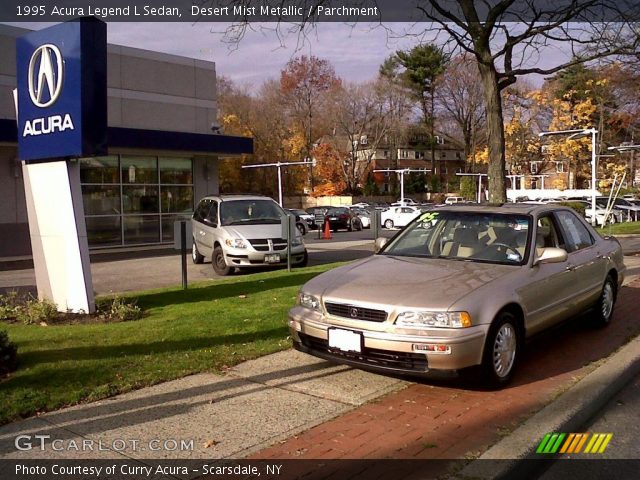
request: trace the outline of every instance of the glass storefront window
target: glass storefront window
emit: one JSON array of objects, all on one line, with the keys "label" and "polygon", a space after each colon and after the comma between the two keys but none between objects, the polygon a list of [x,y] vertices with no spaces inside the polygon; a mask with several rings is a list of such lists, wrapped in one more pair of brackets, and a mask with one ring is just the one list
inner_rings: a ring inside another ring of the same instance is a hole
[{"label": "glass storefront window", "polygon": [[112,186],[98,185],[86,185],[82,187],[82,192],[85,215],[108,215],[119,214],[121,209],[120,198],[120,187],[117,185]]},{"label": "glass storefront window", "polygon": [[153,244],[173,241],[173,224],[175,220],[189,219],[193,209],[193,159],[180,157],[114,156],[82,159],[80,164],[83,201],[90,247],[141,244]]},{"label": "glass storefront window", "polygon": [[192,213],[193,209],[193,187],[189,186],[171,186],[161,185],[162,213]]},{"label": "glass storefront window", "polygon": [[122,187],[123,197],[123,209],[124,213],[143,213],[148,214],[155,213],[159,213],[158,188],[156,185],[150,186],[151,185],[131,186],[126,185]]},{"label": "glass storefront window", "polygon": [[158,243],[160,235],[159,226],[159,215],[123,215],[124,233],[124,244],[133,244]]},{"label": "glass storefront window", "polygon": [[118,163],[118,156],[105,156],[107,157],[87,158],[80,159],[80,173],[81,183],[100,184],[116,184],[120,183]]},{"label": "glass storefront window", "polygon": [[86,225],[88,238],[88,242],[91,247],[102,246],[116,246],[121,245],[121,216],[101,216],[99,217],[86,217]]},{"label": "glass storefront window", "polygon": [[163,184],[175,184],[190,185],[193,183],[192,168],[192,163],[191,159],[181,158],[173,158],[159,157],[160,183]]},{"label": "glass storefront window", "polygon": [[122,184],[157,184],[158,180],[157,159],[154,157],[143,157],[121,156]]}]

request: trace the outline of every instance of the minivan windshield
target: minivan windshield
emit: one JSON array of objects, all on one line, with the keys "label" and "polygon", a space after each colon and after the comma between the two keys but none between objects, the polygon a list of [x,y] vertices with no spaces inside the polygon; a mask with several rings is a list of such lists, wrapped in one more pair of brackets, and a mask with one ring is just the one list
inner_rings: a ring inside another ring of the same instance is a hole
[{"label": "minivan windshield", "polygon": [[383,249],[381,255],[435,258],[512,265],[522,265],[525,261],[530,240],[531,220],[529,216],[517,214],[507,214],[476,212],[441,211],[433,210],[422,214]]},{"label": "minivan windshield", "polygon": [[286,214],[274,201],[265,199],[266,200],[241,200],[223,201],[220,205],[220,213],[221,225],[274,224],[281,223],[281,217]]}]

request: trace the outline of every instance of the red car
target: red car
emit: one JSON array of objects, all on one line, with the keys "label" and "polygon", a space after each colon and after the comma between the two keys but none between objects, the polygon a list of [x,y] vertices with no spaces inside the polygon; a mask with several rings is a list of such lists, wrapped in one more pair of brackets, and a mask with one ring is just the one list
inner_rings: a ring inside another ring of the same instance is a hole
[{"label": "red car", "polygon": [[351,231],[355,230],[360,231],[363,227],[360,218],[350,209],[346,207],[332,207],[325,213],[325,223],[329,222],[330,229],[335,232],[340,229],[346,229],[347,231]]}]

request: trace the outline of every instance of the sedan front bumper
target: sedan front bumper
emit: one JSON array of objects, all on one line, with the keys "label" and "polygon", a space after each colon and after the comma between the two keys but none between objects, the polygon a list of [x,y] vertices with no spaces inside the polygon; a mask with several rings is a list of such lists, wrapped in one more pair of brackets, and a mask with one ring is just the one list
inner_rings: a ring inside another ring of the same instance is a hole
[{"label": "sedan front bumper", "polygon": [[[488,326],[476,326],[456,331],[454,336],[435,336],[413,335],[367,330],[363,328],[346,327],[327,323],[321,314],[312,312],[313,318],[303,317],[295,313],[308,310],[297,306],[289,314],[289,326],[295,349],[318,357],[363,368],[402,373],[419,374],[426,373],[430,370],[456,370],[480,364],[486,337]],[[352,331],[362,335],[362,347],[360,352],[352,351],[344,351],[328,345],[328,328],[338,328]],[[446,347],[447,352],[425,352],[425,348],[430,345]]]}]

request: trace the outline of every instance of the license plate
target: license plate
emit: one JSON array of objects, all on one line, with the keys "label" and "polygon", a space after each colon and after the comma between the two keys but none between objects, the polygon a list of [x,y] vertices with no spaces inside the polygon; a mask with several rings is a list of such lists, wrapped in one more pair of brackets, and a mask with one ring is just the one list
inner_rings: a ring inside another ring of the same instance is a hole
[{"label": "license plate", "polygon": [[332,328],[328,330],[328,344],[330,348],[336,348],[343,351],[362,352],[362,336],[360,333],[346,330]]},{"label": "license plate", "polygon": [[268,254],[270,255],[265,255],[264,261],[266,262],[264,263],[280,263],[281,259],[279,254]]}]

